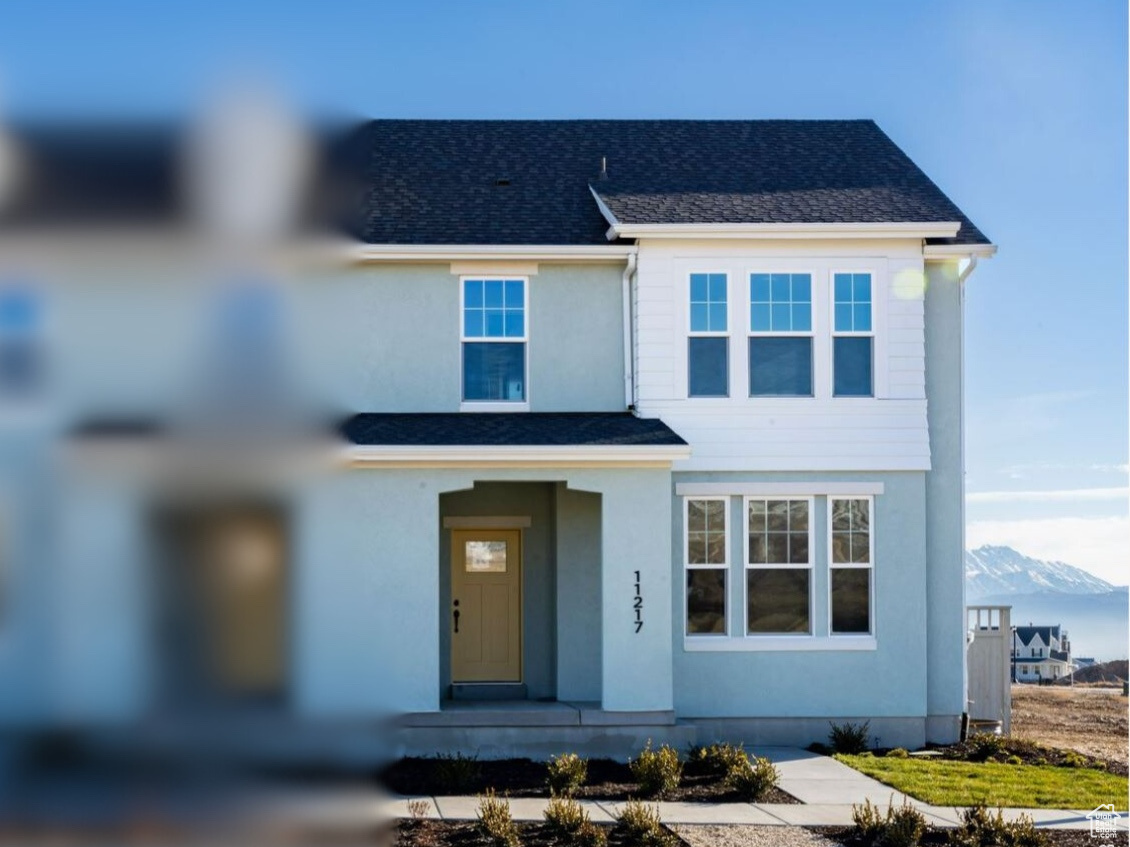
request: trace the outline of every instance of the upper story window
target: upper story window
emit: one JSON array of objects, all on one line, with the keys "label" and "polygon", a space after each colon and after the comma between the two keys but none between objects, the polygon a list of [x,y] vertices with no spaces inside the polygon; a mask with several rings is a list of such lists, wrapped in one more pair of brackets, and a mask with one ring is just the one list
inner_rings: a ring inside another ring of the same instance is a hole
[{"label": "upper story window", "polygon": [[692,397],[725,397],[729,395],[728,339],[728,306],[727,275],[723,273],[692,273],[690,277],[689,306],[690,320],[688,344],[688,395]]},{"label": "upper story window", "polygon": [[813,396],[813,354],[812,277],[807,273],[755,273],[750,275],[750,334],[748,344],[750,396]]},{"label": "upper story window", "polygon": [[867,498],[830,498],[831,517],[830,570],[831,634],[866,635],[872,633],[872,619],[871,606],[873,549],[871,519],[871,500]]},{"label": "upper story window", "polygon": [[873,351],[874,347],[872,301],[872,278],[870,273],[834,273],[833,278],[833,396],[873,397]]},{"label": "upper story window", "polygon": [[792,634],[812,634],[811,607],[811,573],[812,569],[810,523],[811,501],[807,498],[770,499],[746,498],[748,540],[746,569],[747,633],[751,635]]},{"label": "upper story window", "polygon": [[462,318],[463,400],[470,402],[511,402],[524,403],[526,399],[526,348],[528,339],[526,313],[526,279],[463,279],[462,284]]}]

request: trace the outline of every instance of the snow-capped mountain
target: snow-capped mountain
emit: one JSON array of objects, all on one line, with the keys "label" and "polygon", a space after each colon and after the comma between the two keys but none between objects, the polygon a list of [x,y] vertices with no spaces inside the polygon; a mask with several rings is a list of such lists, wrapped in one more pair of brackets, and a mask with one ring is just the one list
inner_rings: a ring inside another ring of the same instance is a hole
[{"label": "snow-capped mountain", "polygon": [[1053,562],[1035,559],[1024,555],[1010,547],[986,545],[965,553],[965,567],[967,599],[971,600],[991,596],[1053,592],[1063,594],[1098,594],[1113,591],[1115,586],[1078,568],[1062,562]]}]

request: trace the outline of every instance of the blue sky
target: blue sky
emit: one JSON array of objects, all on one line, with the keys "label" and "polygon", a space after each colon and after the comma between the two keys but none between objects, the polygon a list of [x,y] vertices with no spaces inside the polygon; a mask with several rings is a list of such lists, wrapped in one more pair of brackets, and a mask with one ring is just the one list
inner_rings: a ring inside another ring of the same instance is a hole
[{"label": "blue sky", "polygon": [[323,113],[394,117],[489,117],[874,118],[1001,248],[998,257],[982,263],[969,282],[967,305],[967,438],[969,542],[1009,543],[1032,555],[1065,559],[1118,583],[1130,582],[1130,520],[1127,516],[1127,7],[1117,0],[870,2],[559,2],[240,3],[195,0],[191,3],[9,3],[0,30],[0,114],[178,114],[234,73],[252,72],[276,82],[303,107]]}]

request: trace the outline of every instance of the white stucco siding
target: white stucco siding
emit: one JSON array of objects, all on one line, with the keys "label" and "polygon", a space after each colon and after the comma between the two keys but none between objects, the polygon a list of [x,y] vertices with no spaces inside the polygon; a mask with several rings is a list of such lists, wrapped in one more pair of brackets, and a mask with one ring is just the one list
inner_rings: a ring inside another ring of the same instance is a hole
[{"label": "white stucco siding", "polygon": [[[925,395],[924,283],[921,247],[916,241],[645,241],[641,243],[635,295],[635,356],[639,414],[662,418],[692,445],[694,456],[675,465],[675,470],[929,470],[930,454]],[[814,397],[748,397],[749,276],[756,272],[809,273],[812,279]],[[832,276],[839,271],[868,272],[872,275],[872,318],[874,333],[873,398],[832,397]],[[689,398],[687,390],[688,286],[691,272],[724,272],[728,278],[729,396],[724,398]]]}]

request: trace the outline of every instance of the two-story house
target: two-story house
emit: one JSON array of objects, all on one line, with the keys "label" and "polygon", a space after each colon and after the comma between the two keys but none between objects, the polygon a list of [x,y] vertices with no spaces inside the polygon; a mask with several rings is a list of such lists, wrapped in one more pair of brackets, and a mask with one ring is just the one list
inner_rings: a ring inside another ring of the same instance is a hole
[{"label": "two-story house", "polygon": [[94,249],[37,262],[32,296],[48,365],[43,416],[10,422],[2,474],[9,520],[0,680],[0,718],[10,726],[95,728],[173,726],[180,715],[208,714],[210,727],[240,725],[237,743],[360,758],[382,748],[540,754],[569,749],[625,754],[646,740],[805,744],[826,738],[829,721],[866,721],[886,746],[955,741],[964,709],[962,290],[969,271],[996,248],[872,121],[375,121],[358,127],[343,146],[349,240],[281,251],[260,263],[162,241],[151,250]]},{"label": "two-story house", "polygon": [[1070,643],[1067,632],[1058,625],[1029,626],[1012,626],[1012,679],[1018,682],[1035,682],[1050,681],[1071,675],[1074,669],[1070,652]]}]

